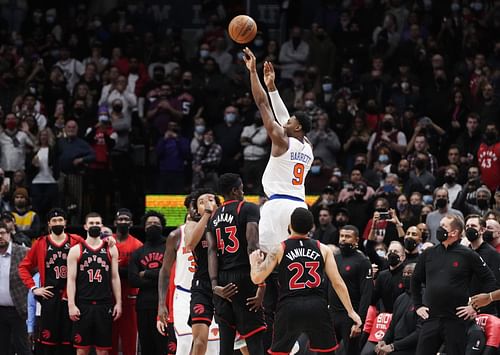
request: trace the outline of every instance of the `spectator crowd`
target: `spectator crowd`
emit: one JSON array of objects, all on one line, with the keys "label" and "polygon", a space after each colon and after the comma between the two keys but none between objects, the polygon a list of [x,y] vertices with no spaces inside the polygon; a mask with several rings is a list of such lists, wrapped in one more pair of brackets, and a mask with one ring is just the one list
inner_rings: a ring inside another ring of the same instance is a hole
[{"label": "spectator crowd", "polygon": [[[290,112],[302,110],[312,117],[313,127],[307,136],[314,148],[314,162],[305,182],[307,194],[320,195],[311,207],[316,225],[311,237],[336,248],[343,244],[339,231],[346,225],[354,226],[360,239],[354,243],[370,260],[369,272],[381,283],[364,286],[360,315],[390,326],[380,315],[408,318],[401,309],[419,298],[415,295],[399,299],[414,272],[421,278],[424,269],[415,266],[421,252],[443,241],[443,227],[448,235],[457,231],[467,237],[457,239],[483,257],[500,285],[500,118],[500,1],[479,0],[385,0],[321,1],[301,19],[301,0],[283,6],[285,34],[260,26],[256,38],[249,45],[257,57],[259,74],[265,61],[271,61],[276,69],[278,90]],[[144,194],[186,194],[198,188],[216,188],[219,175],[230,172],[242,175],[246,193],[263,195],[261,180],[272,147],[252,97],[241,48],[230,41],[225,30],[229,19],[240,10],[215,0],[204,2],[202,12],[207,22],[204,28],[189,32],[190,42],[182,32],[154,16],[154,7],[141,3],[120,6],[104,13],[92,9],[93,2],[70,2],[63,8],[51,8],[41,3],[21,1],[0,5],[0,204],[1,220],[16,243],[28,245],[43,232],[48,211],[57,205],[67,210],[68,225],[80,223],[87,212],[96,210],[109,225],[118,207],[125,207],[138,216],[144,213]],[[378,339],[365,324],[366,338],[345,348],[389,354],[404,343],[393,329]],[[484,292],[477,278],[470,290]],[[498,316],[499,306],[495,304],[486,313]],[[465,220],[460,227],[452,215]],[[404,334],[414,337],[415,327]],[[492,249],[497,253],[486,259]],[[371,342],[372,348],[361,347]]]}]

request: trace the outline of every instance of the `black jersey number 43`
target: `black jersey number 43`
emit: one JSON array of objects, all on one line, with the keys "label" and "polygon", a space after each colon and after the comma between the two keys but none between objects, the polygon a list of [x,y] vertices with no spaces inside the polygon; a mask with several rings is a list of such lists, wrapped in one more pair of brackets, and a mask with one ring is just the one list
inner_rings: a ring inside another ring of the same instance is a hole
[{"label": "black jersey number 43", "polygon": [[236,237],[237,233],[237,226],[229,226],[222,228],[216,228],[215,233],[216,231],[217,245],[222,255],[226,252],[231,254],[235,253],[239,250],[240,244],[238,238]]}]

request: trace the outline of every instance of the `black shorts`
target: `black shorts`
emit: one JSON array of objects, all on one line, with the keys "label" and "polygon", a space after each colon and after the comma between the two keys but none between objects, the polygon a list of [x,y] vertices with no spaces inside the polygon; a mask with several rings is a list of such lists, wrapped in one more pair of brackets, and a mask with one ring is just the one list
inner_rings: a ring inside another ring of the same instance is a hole
[{"label": "black shorts", "polygon": [[262,309],[256,311],[250,311],[247,299],[256,296],[257,286],[251,280],[249,270],[243,271],[220,271],[218,278],[219,286],[225,286],[232,282],[238,287],[238,293],[231,298],[232,303],[218,296],[214,296],[215,314],[216,319],[219,324],[225,323],[239,332],[241,338],[246,338],[254,334],[266,330],[266,326]]},{"label": "black shorts", "polygon": [[113,307],[111,303],[98,304],[78,303],[77,305],[80,311],[80,320],[73,322],[73,344],[75,348],[87,349],[94,347],[99,350],[112,350],[112,317]]},{"label": "black shorts", "polygon": [[191,327],[194,324],[205,324],[210,327],[213,318],[214,312],[213,295],[210,281],[204,280],[194,279],[192,283],[191,291],[190,310],[190,314],[189,318],[188,323]]},{"label": "black shorts", "polygon": [[71,344],[71,335],[72,323],[69,317],[67,300],[61,300],[61,295],[55,291],[53,297],[49,299],[37,298],[41,305],[41,312],[39,330],[40,328],[38,341],[43,344],[48,346],[69,345]]},{"label": "black shorts", "polygon": [[269,354],[278,354],[289,353],[292,349],[296,340],[298,339],[301,333],[305,333],[309,337],[310,350],[322,353],[325,352],[332,352],[338,348],[331,317],[328,309],[326,300],[318,296],[313,296],[309,297],[291,297],[278,303],[277,311],[274,324],[273,341]]}]

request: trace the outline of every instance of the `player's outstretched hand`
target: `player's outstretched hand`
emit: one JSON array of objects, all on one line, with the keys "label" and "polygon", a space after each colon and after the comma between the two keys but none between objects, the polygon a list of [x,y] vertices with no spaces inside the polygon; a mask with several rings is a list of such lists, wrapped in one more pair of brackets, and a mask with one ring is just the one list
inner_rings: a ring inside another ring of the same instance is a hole
[{"label": "player's outstretched hand", "polygon": [[112,312],[113,320],[115,321],[121,317],[122,313],[122,305],[117,303],[113,308],[113,314]]},{"label": "player's outstretched hand", "polygon": [[492,299],[488,293],[483,293],[472,296],[470,303],[470,305],[476,309],[487,306],[488,305],[492,302]]},{"label": "player's outstretched hand", "polygon": [[69,312],[69,316],[72,321],[78,321],[80,318],[80,312],[77,306],[75,305],[69,305],[68,308]]},{"label": "player's outstretched hand", "polygon": [[55,295],[49,290],[53,288],[53,286],[47,286],[45,287],[38,287],[33,290],[33,294],[36,296],[41,297],[44,299],[48,299],[53,297]]},{"label": "player's outstretched hand", "polygon": [[249,257],[251,266],[252,265],[257,266],[259,265],[264,261],[265,257],[264,253],[259,249],[257,249],[251,253]]},{"label": "player's outstretched hand", "polygon": [[257,289],[256,295],[253,297],[247,298],[247,302],[246,305],[249,306],[249,310],[257,312],[262,306],[264,298],[265,292],[265,286],[259,286]]},{"label": "player's outstretched hand", "polygon": [[465,320],[473,319],[477,316],[477,312],[476,311],[471,304],[466,306],[460,306],[455,309],[457,310],[456,315],[460,318],[461,318]]},{"label": "player's outstretched hand", "polygon": [[350,336],[351,338],[359,336],[361,333],[362,320],[356,312],[352,311],[353,312],[349,313],[349,317],[352,319],[354,323],[352,327],[351,326],[351,331]]},{"label": "player's outstretched hand", "polygon": [[275,72],[272,63],[268,61],[266,61],[265,60],[263,69],[264,73],[264,80],[265,84],[269,89],[269,87],[274,86],[275,76]]},{"label": "player's outstretched hand", "polygon": [[236,285],[232,283],[229,284],[223,287],[222,286],[218,286],[214,287],[213,292],[214,294],[231,302],[231,297],[238,293],[238,289]]},{"label": "player's outstretched hand", "polygon": [[252,51],[247,47],[246,46],[243,50],[244,54],[245,54],[243,58],[247,67],[247,69],[251,72],[256,72],[256,58]]}]

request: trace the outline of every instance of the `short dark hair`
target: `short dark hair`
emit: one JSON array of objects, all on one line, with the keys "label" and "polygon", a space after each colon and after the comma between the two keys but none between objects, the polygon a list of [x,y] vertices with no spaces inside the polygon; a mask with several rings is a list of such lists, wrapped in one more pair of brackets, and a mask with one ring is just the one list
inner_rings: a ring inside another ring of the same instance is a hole
[{"label": "short dark hair", "polygon": [[85,217],[85,222],[86,224],[89,218],[98,217],[102,219],[102,217],[99,213],[95,212],[89,212]]},{"label": "short dark hair", "polygon": [[192,206],[193,200],[193,193],[190,194],[189,194],[185,197],[184,201],[184,205],[186,209],[188,209]]},{"label": "short dark hair", "polygon": [[160,219],[160,222],[163,228],[164,227],[166,226],[166,219],[163,214],[155,210],[148,210],[143,216],[141,220],[142,225],[144,226],[146,222],[149,217],[156,217]]},{"label": "short dark hair", "polygon": [[470,214],[466,216],[465,221],[466,222],[470,219],[477,218],[479,222],[480,227],[486,228],[486,221],[481,215],[477,214]]},{"label": "short dark hair", "polygon": [[307,208],[299,207],[294,210],[291,216],[291,228],[296,232],[302,235],[307,234],[312,228],[314,223],[314,219],[312,214]]},{"label": "short dark hair", "polygon": [[359,237],[359,230],[356,226],[352,225],[346,225],[342,227],[341,226],[341,230],[353,231],[356,237]]},{"label": "short dark hair", "polygon": [[297,111],[293,113],[293,114],[299,123],[302,127],[302,132],[303,130],[304,134],[308,133],[311,130],[312,126],[312,120],[310,116],[306,113],[302,111]]},{"label": "short dark hair", "polygon": [[224,174],[219,177],[218,186],[219,193],[223,195],[224,196],[228,196],[231,192],[233,188],[237,188],[240,184],[241,183],[241,179],[240,175],[232,173],[228,173]]},{"label": "short dark hair", "polygon": [[215,201],[218,207],[221,204],[220,199],[216,193],[212,189],[206,188],[202,188],[204,189],[199,189],[191,193],[192,196],[193,206],[196,208],[199,197],[205,194],[213,194],[215,197]]}]

